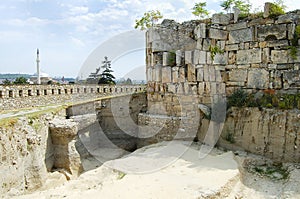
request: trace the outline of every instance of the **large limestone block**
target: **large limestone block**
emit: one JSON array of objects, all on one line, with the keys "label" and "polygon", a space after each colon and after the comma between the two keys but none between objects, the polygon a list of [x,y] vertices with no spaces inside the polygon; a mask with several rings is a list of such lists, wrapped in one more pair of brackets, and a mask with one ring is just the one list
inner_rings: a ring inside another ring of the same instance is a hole
[{"label": "large limestone block", "polygon": [[249,71],[241,69],[238,69],[234,70],[228,72],[229,81],[234,82],[245,82],[247,80],[248,72]]},{"label": "large limestone block", "polygon": [[243,50],[239,50],[237,53],[237,64],[244,64],[257,63],[261,63],[262,59],[261,58],[261,49],[255,48],[257,49]]},{"label": "large limestone block", "polygon": [[186,78],[185,80],[185,72],[186,74],[185,69],[186,68],[180,67],[179,70],[179,81],[181,82],[185,82]]},{"label": "large limestone block", "polygon": [[228,32],[223,30],[211,28],[209,30],[209,37],[213,39],[226,40],[227,40],[228,36]]},{"label": "large limestone block", "polygon": [[228,52],[226,52],[222,54],[218,53],[215,55],[213,62],[213,64],[217,64],[226,65],[228,64]]},{"label": "large limestone block", "polygon": [[233,18],[233,15],[231,14],[213,14],[212,19],[212,24],[216,24],[225,25],[229,24],[231,19]]},{"label": "large limestone block", "polygon": [[257,36],[259,41],[274,40],[286,39],[287,33],[287,28],[286,24],[272,24],[274,25],[270,25],[258,26],[257,29]]},{"label": "large limestone block", "polygon": [[185,64],[193,63],[192,62],[192,51],[185,51]]},{"label": "large limestone block", "polygon": [[227,30],[229,31],[242,29],[246,29],[247,27],[247,22],[238,22],[240,23],[231,24],[227,26]]},{"label": "large limestone block", "polygon": [[288,57],[289,59],[288,51],[286,50],[272,50],[271,53],[271,61],[274,63],[288,63]]},{"label": "large limestone block", "polygon": [[250,88],[267,89],[269,85],[269,72],[267,70],[259,68],[255,68],[253,69],[249,69],[248,74],[248,76],[247,87]]},{"label": "large limestone block", "polygon": [[182,51],[181,50],[177,50],[176,53],[176,65],[178,66],[182,65],[183,55]]},{"label": "large limestone block", "polygon": [[193,82],[196,81],[196,72],[195,65],[193,64],[188,64],[188,73],[187,77],[189,82]]},{"label": "large limestone block", "polygon": [[155,73],[155,75],[154,79],[155,77],[154,81],[159,82],[163,81],[162,80],[162,66],[160,65],[156,65],[154,69]]},{"label": "large limestone block", "polygon": [[195,69],[197,70],[197,81],[202,82],[203,80],[203,70],[204,72],[203,68],[199,68]]},{"label": "large limestone block", "polygon": [[172,67],[172,77],[173,83],[178,83],[179,81],[179,67]]},{"label": "large limestone block", "polygon": [[161,39],[158,31],[154,28],[149,28],[147,32],[147,34],[148,42],[159,41]]},{"label": "large limestone block", "polygon": [[167,67],[169,66],[165,67],[162,67],[162,83],[171,83],[172,81],[172,74],[171,67]]},{"label": "large limestone block", "polygon": [[205,51],[195,50],[194,53],[193,61],[195,61],[192,63],[197,64],[205,64],[206,62],[206,53]]},{"label": "large limestone block", "polygon": [[152,68],[148,67],[147,70],[147,81],[151,81],[149,82],[153,81],[152,76]]},{"label": "large limestone block", "polygon": [[205,23],[201,23],[195,28],[194,33],[196,35],[196,39],[202,38],[206,38],[206,25]]},{"label": "large limestone block", "polygon": [[246,29],[234,30],[230,31],[229,34],[229,44],[236,44],[244,42],[253,41],[254,39],[253,29],[251,28],[244,28]]},{"label": "large limestone block", "polygon": [[287,89],[288,88],[294,87],[298,87],[299,89],[300,85],[300,71],[298,70],[296,71],[284,71],[283,74],[284,87]]}]

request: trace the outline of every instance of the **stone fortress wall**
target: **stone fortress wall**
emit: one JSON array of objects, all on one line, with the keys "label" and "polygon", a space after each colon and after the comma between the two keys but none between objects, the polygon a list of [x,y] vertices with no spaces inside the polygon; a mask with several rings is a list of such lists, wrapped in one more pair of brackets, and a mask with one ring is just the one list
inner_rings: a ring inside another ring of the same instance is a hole
[{"label": "stone fortress wall", "polygon": [[[222,97],[228,96],[240,88],[249,93],[256,93],[258,96],[265,93],[286,94],[293,94],[298,95],[300,90],[300,56],[299,39],[295,57],[291,52],[292,40],[295,39],[295,29],[300,26],[300,11],[298,10],[273,18],[268,17],[267,8],[262,18],[238,20],[234,14],[214,14],[211,20],[195,21],[190,21],[179,24],[172,20],[165,20],[159,25],[150,29],[146,34],[147,41],[147,72],[148,88],[147,92],[148,104],[148,114],[140,114],[139,123],[150,126],[157,124],[165,126],[156,135],[149,139],[149,143],[165,140],[171,140],[180,132],[185,132],[187,138],[195,138],[203,142],[209,125],[209,120],[205,119],[203,112],[203,107],[209,107]],[[300,130],[300,124],[299,120],[300,114],[299,109],[289,110],[248,108],[231,109],[231,114],[228,114],[218,144],[227,148],[236,149],[241,149],[282,161],[300,161],[300,153],[299,149],[300,141],[298,134]],[[190,131],[190,126],[197,126],[197,135]],[[199,113],[201,120],[195,121]],[[202,111],[198,110],[202,106]],[[221,51],[225,53],[217,53]]]},{"label": "stone fortress wall", "polygon": [[6,85],[0,85],[0,104],[1,110],[8,110],[12,109],[33,107],[40,106],[53,105],[61,103],[74,102],[85,100],[98,98],[107,95],[117,95],[138,92],[143,91],[145,87],[144,85],[115,85],[111,86],[97,85],[79,85],[76,84],[72,85]]}]

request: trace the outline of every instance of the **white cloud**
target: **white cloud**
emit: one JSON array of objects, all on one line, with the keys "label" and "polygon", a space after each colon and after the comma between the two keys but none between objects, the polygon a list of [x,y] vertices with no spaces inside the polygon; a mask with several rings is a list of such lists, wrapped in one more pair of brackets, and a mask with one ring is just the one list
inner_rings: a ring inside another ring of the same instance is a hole
[{"label": "white cloud", "polygon": [[89,8],[85,6],[70,6],[69,10],[68,14],[69,12],[69,15],[80,15],[85,14],[89,12]]}]

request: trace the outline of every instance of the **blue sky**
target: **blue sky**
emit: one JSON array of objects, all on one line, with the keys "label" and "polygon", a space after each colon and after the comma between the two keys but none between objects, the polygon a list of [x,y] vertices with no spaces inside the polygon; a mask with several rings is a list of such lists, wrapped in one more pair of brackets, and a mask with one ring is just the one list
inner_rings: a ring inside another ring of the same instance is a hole
[{"label": "blue sky", "polygon": [[[154,9],[159,9],[166,18],[171,18],[181,22],[187,20],[196,19],[191,13],[191,9],[195,3],[200,1],[188,0],[107,0],[3,0],[0,4],[0,73],[26,73],[33,74],[35,71],[35,57],[36,48],[40,48],[41,63],[42,71],[54,76],[76,77],[82,72],[82,68],[88,57],[100,46],[108,40],[128,31],[134,30],[134,20],[142,16],[144,12]],[[140,49],[140,52],[131,53],[127,58],[124,55],[112,65],[117,77],[121,77],[131,70],[144,64],[144,54]],[[220,11],[220,1],[214,0],[210,0],[207,4],[208,10],[212,13]],[[292,10],[300,7],[298,0],[286,0],[287,10]],[[250,0],[254,8],[263,8],[263,2],[258,0]],[[106,45],[108,54],[115,49]],[[136,60],[131,63],[132,57],[136,57]],[[99,64],[102,58],[99,56]],[[99,66],[95,62],[95,68]]]}]

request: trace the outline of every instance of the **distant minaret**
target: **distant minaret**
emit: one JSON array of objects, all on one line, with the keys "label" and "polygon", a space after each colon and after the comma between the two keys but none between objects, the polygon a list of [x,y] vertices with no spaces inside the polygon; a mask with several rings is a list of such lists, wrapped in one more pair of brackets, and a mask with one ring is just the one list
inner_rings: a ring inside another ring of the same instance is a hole
[{"label": "distant minaret", "polygon": [[36,58],[37,66],[37,84],[41,84],[40,73],[40,69],[39,62],[40,64],[39,53],[39,49],[37,49],[37,60]]}]

